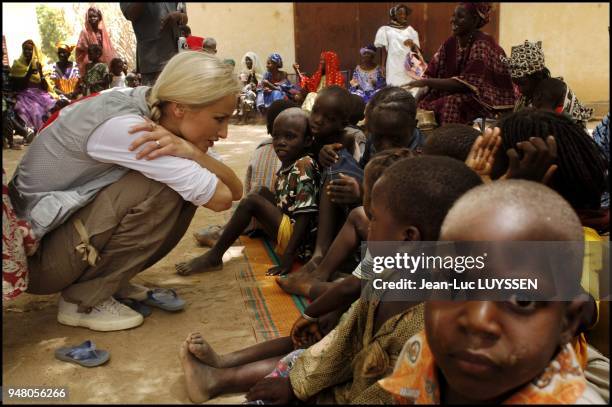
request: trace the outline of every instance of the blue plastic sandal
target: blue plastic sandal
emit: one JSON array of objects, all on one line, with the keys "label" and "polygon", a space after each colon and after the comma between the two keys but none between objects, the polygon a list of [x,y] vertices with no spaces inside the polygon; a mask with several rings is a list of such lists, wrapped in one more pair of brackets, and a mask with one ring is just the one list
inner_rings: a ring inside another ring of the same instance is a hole
[{"label": "blue plastic sandal", "polygon": [[185,305],[185,301],[178,297],[175,291],[172,289],[155,288],[157,289],[150,290],[147,294],[148,299],[143,302],[150,306],[156,307],[168,311],[173,312],[178,311],[183,309]]},{"label": "blue plastic sandal", "polygon": [[104,364],[109,360],[110,356],[109,352],[102,350],[96,350],[95,345],[91,340],[88,340],[78,346],[70,347],[65,347],[55,350],[55,357],[59,360],[80,365],[86,367],[95,367]]}]

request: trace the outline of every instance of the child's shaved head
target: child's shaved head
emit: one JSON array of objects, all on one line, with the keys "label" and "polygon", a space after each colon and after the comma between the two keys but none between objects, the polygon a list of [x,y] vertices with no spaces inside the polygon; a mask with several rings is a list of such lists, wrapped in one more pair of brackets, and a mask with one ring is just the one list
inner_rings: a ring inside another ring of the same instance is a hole
[{"label": "child's shaved head", "polygon": [[509,234],[516,234],[516,240],[545,240],[556,241],[560,240],[579,241],[583,239],[582,227],[578,217],[566,200],[553,190],[541,184],[523,180],[509,180],[490,183],[473,189],[456,202],[447,215],[442,226],[441,232],[446,240],[454,240],[455,231],[468,229],[475,231],[470,225],[481,224],[485,219],[492,229]]},{"label": "child's shaved head", "polygon": [[[457,400],[469,404],[476,403],[501,404],[525,385],[537,379],[562,351],[569,355],[573,352],[569,343],[574,336],[580,323],[584,300],[578,297],[570,301],[534,301],[526,298],[518,291],[503,301],[430,301],[426,303],[425,312],[426,337],[437,365],[445,379],[440,390],[446,400]],[[518,180],[494,182],[474,188],[458,199],[448,213],[441,228],[441,240],[454,241],[497,242],[499,248],[505,241],[583,241],[582,229],[578,218],[567,201],[550,188],[534,182]],[[546,273],[544,269],[521,269],[504,262],[496,263],[492,258],[487,261],[495,266],[486,269],[488,278],[498,270],[512,273],[527,270],[531,278]],[[578,261],[575,267],[568,266],[569,273],[563,283],[579,285],[582,261]],[[537,253],[524,250],[519,254],[526,260],[534,259]]]}]

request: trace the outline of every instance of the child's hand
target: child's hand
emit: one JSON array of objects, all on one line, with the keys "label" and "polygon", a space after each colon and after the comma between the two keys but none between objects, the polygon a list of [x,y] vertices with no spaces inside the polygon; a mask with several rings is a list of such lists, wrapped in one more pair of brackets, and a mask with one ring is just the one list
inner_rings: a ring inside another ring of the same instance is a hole
[{"label": "child's hand", "polygon": [[275,377],[271,377],[269,378],[264,378],[252,387],[246,395],[246,399],[249,401],[262,400],[266,402],[266,404],[272,404],[285,405],[296,398],[293,392],[289,378]]},{"label": "child's hand", "polygon": [[293,325],[290,335],[295,349],[308,347],[321,340],[322,336],[318,323],[309,321],[300,316]]},{"label": "child's hand", "polygon": [[530,180],[547,184],[558,167],[555,163],[557,156],[557,149],[556,142],[553,136],[548,136],[546,141],[538,137],[532,137],[527,141],[517,143],[516,148],[523,151],[523,159],[520,158],[516,149],[508,149],[507,154],[510,161],[508,170],[500,179],[516,178]]},{"label": "child's hand", "polygon": [[353,204],[361,202],[362,199],[361,194],[361,190],[359,182],[355,178],[339,173],[340,179],[332,180],[327,187],[327,194],[329,195],[332,202],[342,204]]},{"label": "child's hand", "polygon": [[496,127],[496,129],[486,128],[485,133],[477,138],[472,147],[465,162],[467,166],[477,173],[486,183],[491,181],[490,177],[496,153],[500,146],[502,141],[500,133],[500,129]]},{"label": "child's hand", "polygon": [[341,143],[332,144],[324,145],[321,149],[319,153],[319,164],[324,167],[329,167],[336,163],[339,157],[336,151],[342,150],[343,146]]},{"label": "child's hand", "polygon": [[169,155],[194,160],[198,152],[198,148],[194,145],[186,140],[175,135],[160,125],[153,122],[149,119],[145,117],[145,122],[130,128],[128,133],[133,134],[139,132],[146,131],[150,132],[134,140],[129,147],[129,151],[134,151],[142,145],[146,143],[148,144],[136,155],[136,159],[146,158],[146,160],[151,160],[162,156]]},{"label": "child's hand", "polygon": [[266,273],[267,276],[275,276],[284,275],[288,274],[291,270],[291,266],[286,266],[281,265],[270,268]]},{"label": "child's hand", "polygon": [[350,79],[352,80],[348,83],[353,87],[357,87],[359,84],[359,82],[355,79]]}]

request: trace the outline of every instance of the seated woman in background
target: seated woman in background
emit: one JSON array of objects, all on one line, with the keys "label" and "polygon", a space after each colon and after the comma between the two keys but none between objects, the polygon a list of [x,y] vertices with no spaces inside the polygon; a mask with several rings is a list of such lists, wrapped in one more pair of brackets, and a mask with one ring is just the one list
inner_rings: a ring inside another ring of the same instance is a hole
[{"label": "seated woman in background", "polygon": [[[508,65],[513,82],[518,86],[521,95],[514,107],[515,112],[527,107],[533,107],[533,99],[535,91],[543,80],[551,78],[551,73],[545,65],[545,61],[541,41],[533,43],[526,40],[523,45],[520,45],[511,47],[511,57],[502,59]],[[582,105],[567,84],[563,100],[563,112],[571,116],[576,121],[580,123],[586,128],[586,124],[593,113],[593,109],[587,108]],[[562,78],[556,78],[562,80]]]},{"label": "seated woman in background", "polygon": [[269,56],[266,65],[267,70],[264,74],[260,84],[258,86],[256,107],[264,114],[274,101],[282,99],[290,99],[295,100],[298,93],[288,79],[285,71],[280,70],[283,66],[282,58],[278,53],[274,53]]},{"label": "seated woman in background", "polygon": [[56,101],[50,92],[53,92],[53,86],[43,74],[43,69],[41,63],[42,59],[42,55],[32,40],[26,40],[22,45],[22,55],[14,62],[10,72],[10,76],[16,92],[16,98],[15,111],[28,127],[32,128],[36,131],[40,130],[49,112],[54,106]]},{"label": "seated woman in background", "polygon": [[320,63],[318,69],[310,78],[305,75],[299,70],[300,66],[296,64],[293,65],[296,74],[300,80],[300,85],[305,93],[307,92],[302,108],[307,111],[311,111],[316,97],[319,91],[325,87],[335,85],[345,87],[345,81],[340,72],[339,65],[340,65],[338,55],[332,51],[323,51],[320,56]]},{"label": "seated woman in background", "polygon": [[255,110],[256,100],[257,96],[256,92],[258,84],[262,81],[263,75],[263,69],[260,63],[259,58],[255,52],[249,51],[242,58],[241,66],[242,66],[239,76],[241,82],[243,86],[237,104],[237,114],[245,121],[248,113]]},{"label": "seated woman in background", "polygon": [[69,100],[73,100],[76,99],[79,93],[79,89],[78,85],[80,78],[80,72],[75,62],[69,60],[71,53],[75,47],[71,46],[64,42],[59,42],[57,45],[57,49],[58,61],[53,66],[53,70],[49,78],[55,83],[54,89],[56,94]]},{"label": "seated woman in background", "polygon": [[353,94],[360,96],[366,104],[371,98],[377,91],[386,86],[386,82],[382,68],[375,63],[376,49],[375,45],[369,45],[360,49],[360,53],[361,57],[360,64],[356,67],[351,80],[349,91]]},{"label": "seated woman in background", "polygon": [[456,8],[451,20],[451,24],[453,35],[445,41],[429,63],[423,79],[410,82],[411,87],[428,88],[418,102],[418,108],[435,112],[436,119],[439,124],[454,123],[470,124],[475,119],[487,114],[491,115],[494,109],[511,109],[515,101],[511,77],[506,66],[500,59],[506,55],[503,50],[490,35],[484,33],[478,30],[489,22],[490,3],[460,3]]}]

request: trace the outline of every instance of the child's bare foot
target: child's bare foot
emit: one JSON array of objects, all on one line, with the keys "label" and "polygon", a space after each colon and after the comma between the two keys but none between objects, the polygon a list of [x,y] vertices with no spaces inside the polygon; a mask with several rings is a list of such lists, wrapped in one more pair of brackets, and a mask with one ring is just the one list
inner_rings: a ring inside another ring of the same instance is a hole
[{"label": "child's bare foot", "polygon": [[195,358],[189,351],[187,342],[183,342],[181,346],[179,355],[185,376],[187,387],[188,395],[191,401],[195,403],[202,403],[217,395],[215,389],[217,382],[215,372],[215,368],[207,366]]},{"label": "child's bare foot", "polygon": [[191,333],[187,338],[188,348],[189,352],[206,365],[218,368],[224,367],[222,359],[212,348],[204,339],[200,333],[196,332],[197,333]]},{"label": "child's bare foot", "polygon": [[199,246],[204,247],[213,247],[217,241],[220,237],[223,230],[223,226],[215,225],[203,229],[193,234],[194,237]]},{"label": "child's bare foot", "polygon": [[202,272],[219,270],[223,268],[223,264],[222,259],[215,257],[209,250],[208,252],[189,261],[185,262],[177,263],[175,266],[177,273],[184,276],[194,273],[200,273]]},{"label": "child's bare foot", "polygon": [[276,277],[276,282],[286,293],[300,295],[309,298],[310,294],[310,290],[314,282],[319,280],[314,279],[312,275],[308,274],[302,274],[292,273],[285,277]]}]

